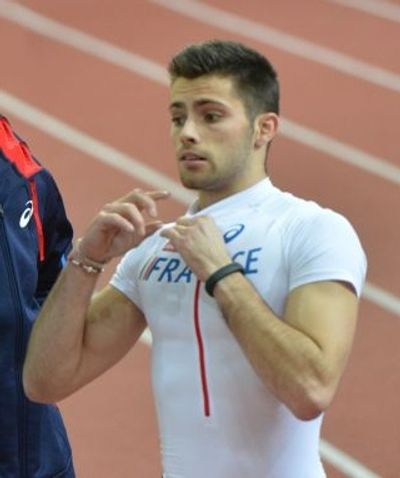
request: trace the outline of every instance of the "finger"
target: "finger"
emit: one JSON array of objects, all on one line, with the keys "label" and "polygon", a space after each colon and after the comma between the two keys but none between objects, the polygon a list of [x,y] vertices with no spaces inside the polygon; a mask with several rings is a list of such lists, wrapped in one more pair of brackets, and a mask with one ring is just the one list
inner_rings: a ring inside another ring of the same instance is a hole
[{"label": "finger", "polygon": [[197,223],[197,218],[195,217],[183,216],[177,219],[175,224],[179,226],[191,226]]},{"label": "finger", "polygon": [[165,229],[164,227],[160,233],[161,236],[171,240],[179,238],[180,236],[179,234],[174,227],[166,227]]},{"label": "finger", "polygon": [[180,225],[176,224],[173,228],[175,232],[176,232],[178,236],[183,237],[187,236],[191,232],[190,225]]},{"label": "finger", "polygon": [[144,192],[140,189],[135,189],[125,196],[118,201],[121,202],[130,202],[135,204],[140,211],[144,210],[152,217],[157,217],[158,212],[156,202],[160,200],[168,198],[171,194],[167,191],[156,191]]},{"label": "finger", "polygon": [[115,202],[105,206],[103,214],[117,214],[119,215],[131,223],[135,230],[137,230],[139,234],[145,234],[145,221],[142,214],[138,209],[136,205],[127,202],[121,203]]},{"label": "finger", "polygon": [[122,232],[133,233],[138,229],[128,220],[119,214],[115,213],[108,213],[102,215],[102,219],[101,224],[102,228],[106,227],[106,229],[116,229]]},{"label": "finger", "polygon": [[170,197],[171,193],[169,191],[163,190],[154,190],[152,191],[147,191],[145,194],[149,195],[152,199],[157,200],[164,199]]},{"label": "finger", "polygon": [[206,224],[212,222],[213,222],[211,217],[209,216],[203,215],[199,215],[194,217],[187,216],[183,216],[177,219],[175,223],[179,225],[190,226],[198,224]]},{"label": "finger", "polygon": [[153,221],[139,226],[133,224],[130,221],[119,214],[115,213],[108,213],[103,219],[103,225],[112,228],[117,229],[121,232],[132,233],[146,237],[152,234],[157,230],[163,225],[162,221]]}]

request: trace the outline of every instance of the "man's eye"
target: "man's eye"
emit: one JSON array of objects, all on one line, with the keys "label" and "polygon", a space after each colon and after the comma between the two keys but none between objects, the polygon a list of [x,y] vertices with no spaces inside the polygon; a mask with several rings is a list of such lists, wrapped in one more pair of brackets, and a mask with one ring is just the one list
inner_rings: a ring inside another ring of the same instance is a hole
[{"label": "man's eye", "polygon": [[185,120],[183,116],[174,116],[171,118],[171,122],[176,126],[183,126]]},{"label": "man's eye", "polygon": [[223,116],[219,113],[215,112],[209,112],[205,114],[204,117],[207,122],[212,123],[218,121]]}]

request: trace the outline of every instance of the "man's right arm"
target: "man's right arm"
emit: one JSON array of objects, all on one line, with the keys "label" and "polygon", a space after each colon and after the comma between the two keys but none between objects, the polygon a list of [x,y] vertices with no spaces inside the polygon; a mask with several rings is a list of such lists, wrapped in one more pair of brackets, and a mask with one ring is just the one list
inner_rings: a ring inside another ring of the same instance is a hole
[{"label": "man's right arm", "polygon": [[146,237],[159,228],[162,223],[157,218],[157,200],[168,198],[168,193],[161,191],[145,193],[140,190],[134,190],[129,194],[105,206],[94,219],[72,252],[72,259],[61,274],[46,301],[34,325],[29,343],[23,374],[23,381],[26,394],[30,399],[40,402],[53,402],[61,400],[92,380],[121,359],[135,343],[145,327],[145,319],[139,308],[118,290],[110,286],[93,296],[98,274],[96,263],[104,263],[136,246]]},{"label": "man's right arm", "polygon": [[145,328],[146,324],[142,313],[126,296],[111,286],[107,286],[91,299],[96,281],[96,276],[87,274],[84,270],[69,264],[62,273],[44,305],[40,315],[35,324],[30,340],[24,368],[23,379],[25,392],[31,400],[39,402],[56,402],[68,396],[91,381],[118,362],[133,346]]}]

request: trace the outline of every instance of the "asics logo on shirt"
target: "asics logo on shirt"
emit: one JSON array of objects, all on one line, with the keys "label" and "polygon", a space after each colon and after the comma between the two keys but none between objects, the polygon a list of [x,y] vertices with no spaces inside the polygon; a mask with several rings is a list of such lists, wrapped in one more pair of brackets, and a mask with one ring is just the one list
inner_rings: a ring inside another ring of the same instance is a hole
[{"label": "asics logo on shirt", "polygon": [[225,232],[223,236],[225,243],[229,243],[230,242],[234,239],[244,230],[245,226],[242,224],[237,224],[232,226]]},{"label": "asics logo on shirt", "polygon": [[[244,230],[245,226],[242,224],[237,224],[232,226],[223,234],[224,242],[227,243],[231,242],[234,239]],[[166,251],[175,252],[176,250],[175,248],[169,240],[162,250]]]},{"label": "asics logo on shirt", "polygon": [[21,216],[19,221],[19,225],[21,228],[25,228],[28,224],[33,214],[33,204],[32,200],[30,200],[25,203],[26,208],[23,212]]}]

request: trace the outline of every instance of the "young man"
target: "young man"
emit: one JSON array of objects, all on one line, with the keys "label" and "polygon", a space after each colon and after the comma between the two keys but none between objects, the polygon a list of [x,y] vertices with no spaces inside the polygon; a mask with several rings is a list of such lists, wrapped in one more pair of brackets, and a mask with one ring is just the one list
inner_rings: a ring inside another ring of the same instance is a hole
[{"label": "young man", "polygon": [[70,448],[60,413],[56,406],[33,403],[25,397],[22,384],[22,370],[29,334],[40,307],[64,264],[71,247],[72,229],[66,217],[62,199],[53,178],[32,156],[27,146],[13,131],[7,119],[0,115],[0,474],[1,478],[40,478],[47,477],[74,478],[74,474]]},{"label": "young man", "polygon": [[[44,307],[33,334],[24,373],[27,394],[38,401],[57,401],[83,386],[117,362],[132,347],[148,324],[153,336],[153,380],[160,430],[165,478],[322,478],[324,474],[318,451],[322,413],[331,402],[346,363],[356,326],[357,305],[366,271],[366,260],[354,230],[342,216],[274,188],[265,172],[266,153],[278,127],[278,84],[275,70],[263,56],[237,43],[218,41],[189,46],[170,63],[172,138],[182,184],[198,192],[198,198],[184,217],[165,227],[157,218],[157,202],[169,196],[164,191],[143,192],[138,190],[104,207],[73,250],[69,264]],[[91,297],[103,263],[127,251],[108,287]]]}]

